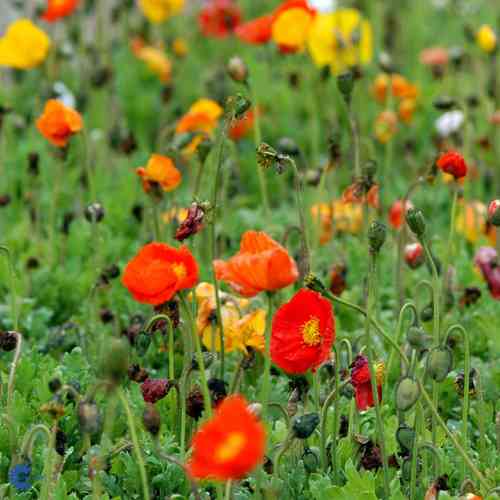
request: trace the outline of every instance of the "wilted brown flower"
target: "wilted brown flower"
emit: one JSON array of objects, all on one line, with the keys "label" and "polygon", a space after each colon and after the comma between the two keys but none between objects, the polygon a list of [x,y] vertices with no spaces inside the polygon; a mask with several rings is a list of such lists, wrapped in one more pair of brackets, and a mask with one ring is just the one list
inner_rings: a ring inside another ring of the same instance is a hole
[{"label": "wilted brown flower", "polygon": [[188,210],[187,216],[179,226],[176,231],[175,238],[178,241],[182,241],[193,235],[198,233],[203,227],[203,220],[205,215],[206,207],[202,204],[195,202],[193,202]]}]

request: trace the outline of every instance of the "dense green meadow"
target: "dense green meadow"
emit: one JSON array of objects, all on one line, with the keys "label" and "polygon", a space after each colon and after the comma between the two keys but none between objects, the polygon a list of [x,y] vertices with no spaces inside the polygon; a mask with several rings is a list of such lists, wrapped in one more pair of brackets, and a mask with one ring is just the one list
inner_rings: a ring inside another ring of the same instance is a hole
[{"label": "dense green meadow", "polygon": [[[500,127],[500,2],[496,0],[360,0],[356,1],[190,0],[80,0],[49,19],[46,2],[0,0],[0,499],[224,499],[494,499],[500,494],[500,245]],[[9,27],[21,18],[32,20],[13,35]],[[258,28],[243,23],[266,16]]]}]

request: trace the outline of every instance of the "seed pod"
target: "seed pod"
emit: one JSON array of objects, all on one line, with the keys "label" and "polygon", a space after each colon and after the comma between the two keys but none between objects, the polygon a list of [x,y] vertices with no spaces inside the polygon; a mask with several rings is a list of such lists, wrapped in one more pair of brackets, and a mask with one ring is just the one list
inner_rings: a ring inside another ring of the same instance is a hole
[{"label": "seed pod", "polygon": [[156,407],[152,403],[148,403],[144,411],[143,416],[143,422],[144,426],[148,432],[154,436],[158,435],[161,425],[161,417],[159,412]]},{"label": "seed pod", "polygon": [[368,233],[369,246],[372,253],[377,254],[380,250],[384,243],[386,239],[387,232],[387,228],[384,224],[377,221],[374,221],[370,226]]},{"label": "seed pod", "polygon": [[432,320],[434,315],[434,310],[432,302],[423,308],[420,313],[420,319],[423,323],[428,322]]},{"label": "seed pod", "polygon": [[141,386],[141,391],[145,402],[153,404],[167,396],[170,390],[173,385],[172,382],[167,379],[153,379],[149,378],[143,382]]},{"label": "seed pod", "polygon": [[312,448],[306,447],[301,457],[304,464],[304,468],[308,473],[312,473],[316,472],[319,466],[319,450],[316,448]]},{"label": "seed pod", "polygon": [[427,359],[427,372],[432,379],[438,382],[442,382],[447,376],[452,369],[453,361],[452,351],[447,347],[440,347],[432,349],[428,354]]},{"label": "seed pod", "polygon": [[418,384],[413,378],[409,377],[405,377],[400,380],[396,389],[396,405],[399,410],[405,412],[412,408],[417,401],[420,395],[420,389]]},{"label": "seed pod", "polygon": [[424,347],[428,338],[424,329],[420,326],[416,325],[413,325],[409,327],[406,335],[408,343],[410,344],[412,348],[417,349]]},{"label": "seed pod", "polygon": [[351,71],[347,71],[337,76],[337,87],[345,100],[349,103],[351,99],[351,95],[354,87],[354,76]]},{"label": "seed pod", "polygon": [[244,61],[239,56],[233,56],[229,61],[227,65],[227,71],[232,80],[238,83],[246,83],[248,76],[248,69]]},{"label": "seed pod", "polygon": [[402,449],[411,450],[413,447],[414,440],[416,436],[415,430],[405,424],[401,424],[396,433],[396,439],[398,443]]},{"label": "seed pod", "polygon": [[204,399],[203,394],[199,388],[200,387],[193,387],[186,399],[186,414],[195,420],[201,418],[204,408]]},{"label": "seed pod", "polygon": [[320,419],[318,413],[308,413],[310,414],[305,414],[297,418],[293,421],[292,428],[295,437],[301,439],[306,439],[311,436],[314,431],[319,423]]},{"label": "seed pod", "polygon": [[426,229],[426,224],[424,216],[421,210],[415,208],[411,208],[406,211],[406,221],[410,229],[419,239],[423,237],[425,233]]}]

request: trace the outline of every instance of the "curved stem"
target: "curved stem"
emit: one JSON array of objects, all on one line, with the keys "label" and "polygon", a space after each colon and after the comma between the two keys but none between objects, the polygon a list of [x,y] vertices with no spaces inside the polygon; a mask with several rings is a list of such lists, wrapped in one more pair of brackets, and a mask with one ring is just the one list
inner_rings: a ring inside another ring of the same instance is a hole
[{"label": "curved stem", "polygon": [[282,445],[276,454],[273,462],[274,464],[274,473],[278,478],[279,476],[279,469],[280,461],[285,452],[289,449],[291,445],[295,438],[295,437],[292,431],[290,431]]},{"label": "curved stem", "polygon": [[11,364],[8,381],[7,402],[7,413],[9,413],[11,406],[12,398],[14,390],[15,376],[18,363],[21,355],[22,347],[22,336],[19,332],[15,332],[16,338],[17,338],[16,347],[13,360]]},{"label": "curved stem", "polygon": [[442,468],[441,466],[442,460],[441,462],[441,457],[437,448],[436,448],[430,443],[425,442],[418,445],[418,449],[425,449],[429,451],[430,451],[433,456],[434,460],[434,466],[436,470],[437,475],[439,476]]},{"label": "curved stem", "polygon": [[288,428],[290,427],[290,417],[285,409],[280,403],[274,402],[269,402],[268,405],[268,407],[272,408],[276,408],[280,410],[284,417]]},{"label": "curved stem", "polygon": [[53,460],[55,441],[56,438],[57,424],[54,424],[50,432],[47,450],[47,456],[45,459],[45,463],[43,471],[43,480],[40,492],[40,496],[41,500],[49,500],[51,487],[52,486],[56,487],[53,483],[52,473],[53,465]]},{"label": "curved stem", "polygon": [[51,437],[51,432],[47,426],[43,424],[37,424],[31,428],[29,432],[25,436],[21,449],[21,457],[27,457],[30,461],[32,458],[32,452],[36,439],[38,435],[45,434],[48,443],[50,443]]},{"label": "curved stem", "polygon": [[148,480],[145,466],[136,430],[132,413],[127,399],[123,391],[120,387],[117,391],[118,396],[126,413],[128,426],[130,432],[137,463],[139,468],[143,491],[143,500],[149,500],[150,498]]},{"label": "curved stem", "polygon": [[[457,324],[448,328],[444,338],[443,343],[446,344],[449,336],[453,331],[457,331],[461,333],[464,345],[464,397],[462,413],[462,424],[463,446],[467,452],[468,446],[468,427],[469,405],[470,377],[470,345],[468,333],[461,325]],[[466,471],[466,466],[464,461],[462,472],[462,481],[465,477]]]}]

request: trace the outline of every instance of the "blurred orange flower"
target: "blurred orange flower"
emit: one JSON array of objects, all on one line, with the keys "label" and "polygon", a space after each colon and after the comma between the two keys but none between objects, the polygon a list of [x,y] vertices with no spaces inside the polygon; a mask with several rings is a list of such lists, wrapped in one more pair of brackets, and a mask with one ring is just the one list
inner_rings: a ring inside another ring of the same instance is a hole
[{"label": "blurred orange flower", "polygon": [[187,470],[192,477],[200,479],[213,479],[221,481],[241,479],[255,468],[264,458],[266,435],[264,426],[248,408],[248,402],[240,395],[234,395],[225,398],[215,411],[215,415],[200,428],[193,437],[192,446],[192,455],[187,465]]},{"label": "blurred orange flower", "polygon": [[169,157],[165,157],[157,154],[152,154],[146,166],[137,168],[136,172],[142,179],[143,187],[145,192],[149,192],[154,185],[158,185],[162,190],[167,192],[176,189],[182,181],[182,174],[175,166],[174,162]]},{"label": "blurred orange flower", "polygon": [[234,141],[238,141],[244,138],[249,132],[253,130],[256,115],[259,113],[259,110],[249,109],[242,117],[233,121],[230,126],[228,132],[229,137]]},{"label": "blurred orange flower", "polygon": [[192,288],[198,281],[198,266],[193,256],[187,247],[183,246],[178,249],[162,243],[153,242],[144,246],[134,258],[125,267],[122,282],[136,301],[153,305],[158,305],[168,301],[179,291],[183,289]]},{"label": "blurred orange flower", "polygon": [[65,147],[69,141],[71,136],[82,130],[83,124],[81,115],[76,111],[66,106],[58,100],[51,99],[46,102],[43,114],[37,119],[36,124],[37,128],[46,139],[54,145],[58,147]]},{"label": "blurred orange flower", "polygon": [[374,133],[376,138],[380,143],[384,144],[390,141],[395,134],[397,130],[398,118],[394,112],[390,110],[385,110],[380,113],[375,121],[374,129]]},{"label": "blurred orange flower", "polygon": [[198,16],[198,20],[201,31],[206,37],[224,38],[231,34],[237,28],[240,23],[242,18],[240,9],[236,3],[232,0],[208,0],[202,8]]},{"label": "blurred orange flower", "polygon": [[415,99],[418,94],[418,88],[412,84],[404,77],[398,74],[389,75],[385,73],[381,73],[376,77],[372,86],[372,92],[376,100],[381,103],[386,101],[389,91],[393,97],[400,99]]},{"label": "blurred orange flower", "polygon": [[272,33],[273,15],[265,15],[239,25],[235,30],[235,35],[241,40],[249,44],[258,45],[268,43],[272,37]]},{"label": "blurred orange flower", "polygon": [[144,62],[151,71],[156,74],[162,83],[167,83],[171,80],[172,66],[171,62],[162,49],[152,46],[146,45],[144,41],[140,38],[134,38],[131,43],[131,49],[135,56]]},{"label": "blurred orange flower", "polygon": [[217,260],[213,262],[216,278],[230,284],[236,292],[246,297],[252,297],[263,291],[275,291],[288,286],[296,281],[299,275],[296,264],[292,257],[288,254],[287,250],[263,232],[247,231],[242,236],[239,252],[227,261]]},{"label": "blurred orange flower", "polygon": [[73,13],[78,6],[79,0],[47,0],[47,8],[43,13],[41,17],[46,21],[50,22],[54,22]]}]

